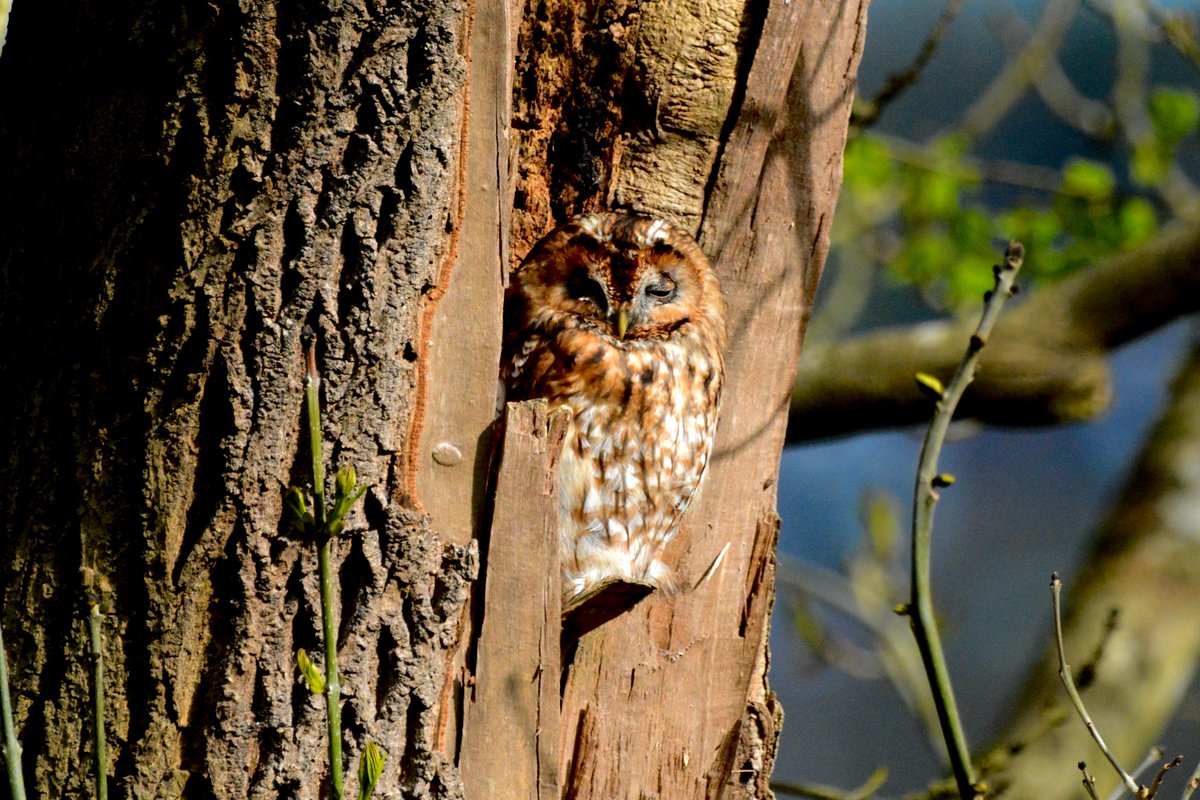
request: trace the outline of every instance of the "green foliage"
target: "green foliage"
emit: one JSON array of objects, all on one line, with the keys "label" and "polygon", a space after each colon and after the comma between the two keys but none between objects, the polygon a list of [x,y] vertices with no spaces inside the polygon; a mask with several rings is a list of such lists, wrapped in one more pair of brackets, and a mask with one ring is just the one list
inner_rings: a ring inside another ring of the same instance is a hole
[{"label": "green foliage", "polygon": [[[836,219],[842,241],[881,229],[898,232],[898,239],[884,236],[872,251],[896,281],[921,288],[929,303],[956,312],[973,310],[992,282],[991,268],[998,240],[1022,240],[1028,252],[1026,275],[1034,284],[1053,281],[1112,253],[1129,249],[1154,236],[1159,231],[1159,216],[1148,198],[1121,190],[1113,170],[1103,163],[1075,158],[1063,166],[1059,183],[1041,205],[1026,204],[1000,209],[989,208],[983,199],[981,171],[968,159],[969,141],[953,135],[919,149],[862,133],[846,146],[842,199]],[[1155,136],[1130,151],[1130,173],[1138,185],[1152,185],[1167,175],[1180,143],[1195,132],[1200,124],[1200,102],[1192,92],[1159,88],[1147,102]]]},{"label": "green foliage", "polygon": [[345,531],[345,518],[353,507],[366,491],[368,486],[358,484],[356,473],[353,467],[346,467],[338,471],[335,477],[333,502],[323,524],[309,511],[304,493],[295,487],[290,488],[285,497],[285,505],[290,513],[293,526],[303,537],[320,541],[339,535]]},{"label": "green foliage", "polygon": [[296,656],[297,664],[301,673],[313,694],[320,695],[324,693],[326,688],[326,682],[320,671],[316,666],[309,658],[305,649],[300,648]]},{"label": "green foliage", "polygon": [[925,394],[935,401],[939,401],[943,398],[944,392],[944,385],[937,377],[923,372],[918,372],[915,376],[915,380],[920,390]]},{"label": "green foliage", "polygon": [[1145,186],[1157,186],[1168,175],[1178,147],[1183,140],[1194,132],[1200,119],[1200,105],[1195,94],[1189,91],[1164,88],[1160,87],[1149,97],[1148,110],[1153,129],[1153,137],[1141,140],[1135,145],[1130,164],[1130,172],[1135,181]]},{"label": "green foliage", "polygon": [[[297,664],[311,691],[325,696],[330,772],[330,790],[334,800],[343,799],[343,781],[341,713],[341,686],[338,673],[335,615],[336,591],[332,561],[332,541],[345,530],[345,518],[368,487],[358,485],[356,471],[351,467],[344,468],[335,475],[333,503],[327,510],[324,469],[315,345],[310,341],[306,357],[305,405],[308,421],[314,503],[310,512],[304,493],[294,487],[289,489],[284,501],[294,527],[302,536],[315,542],[317,550],[325,658],[325,671],[323,676],[302,648],[296,653]],[[383,767],[383,757],[376,748],[360,768],[360,777],[365,777],[359,797],[368,799]]]},{"label": "green foliage", "polygon": [[360,758],[358,771],[359,785],[359,800],[370,800],[375,786],[382,772],[387,756],[375,742],[368,742]]}]

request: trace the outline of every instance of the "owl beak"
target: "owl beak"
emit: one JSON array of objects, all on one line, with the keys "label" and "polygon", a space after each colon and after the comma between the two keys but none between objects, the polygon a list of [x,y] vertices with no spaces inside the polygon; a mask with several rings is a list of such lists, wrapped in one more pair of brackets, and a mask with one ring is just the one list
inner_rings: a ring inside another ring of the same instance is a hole
[{"label": "owl beak", "polygon": [[617,338],[624,339],[629,326],[629,313],[627,309],[622,308],[617,311],[616,321]]}]

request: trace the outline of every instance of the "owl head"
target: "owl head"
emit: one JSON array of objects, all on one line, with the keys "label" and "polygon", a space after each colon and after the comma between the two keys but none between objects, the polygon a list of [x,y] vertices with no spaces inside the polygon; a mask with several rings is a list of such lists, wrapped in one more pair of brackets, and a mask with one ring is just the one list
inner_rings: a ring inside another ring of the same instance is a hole
[{"label": "owl head", "polygon": [[724,335],[724,308],[719,283],[705,255],[689,234],[660,219],[617,212],[580,215],[551,232],[536,244],[512,276],[507,312],[529,321],[541,316],[566,314],[620,342],[667,338],[691,321]]}]

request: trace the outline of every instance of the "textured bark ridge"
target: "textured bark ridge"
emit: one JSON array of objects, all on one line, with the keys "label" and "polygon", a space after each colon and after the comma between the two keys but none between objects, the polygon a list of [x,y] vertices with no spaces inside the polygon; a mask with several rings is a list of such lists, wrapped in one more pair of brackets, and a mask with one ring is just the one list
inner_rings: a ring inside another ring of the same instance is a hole
[{"label": "textured bark ridge", "polygon": [[474,545],[443,546],[407,496],[410,437],[419,406],[420,318],[451,240],[464,97],[463,8],[457,1],[396,5],[355,0],[339,4],[32,4],[20,12],[0,65],[3,279],[5,463],[0,580],[32,796],[81,796],[91,770],[85,728],[87,691],[79,567],[91,566],[109,589],[106,648],[114,789],[126,797],[318,797],[325,769],[321,702],[296,681],[295,650],[320,651],[314,547],[291,534],[280,503],[288,485],[303,485],[301,333],[307,325],[317,336],[330,467],[353,465],[372,488],[336,551],[342,594],[339,641],[348,698],[343,712],[351,765],[368,737],[391,755],[379,790],[383,796],[454,797],[461,793],[454,770],[436,750],[436,723],[446,661],[478,563]]}]

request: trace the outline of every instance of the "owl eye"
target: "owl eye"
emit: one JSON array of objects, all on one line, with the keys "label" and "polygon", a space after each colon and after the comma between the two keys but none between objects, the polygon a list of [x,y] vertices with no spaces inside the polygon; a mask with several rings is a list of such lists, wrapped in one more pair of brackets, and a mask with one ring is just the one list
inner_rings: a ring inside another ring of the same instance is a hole
[{"label": "owl eye", "polygon": [[665,302],[673,299],[677,292],[677,284],[670,276],[664,275],[659,282],[648,285],[644,290],[647,295],[661,302]]},{"label": "owl eye", "polygon": [[566,289],[569,296],[575,300],[586,300],[595,303],[603,313],[607,308],[607,299],[604,289],[599,282],[585,274],[574,274],[567,280]]}]

